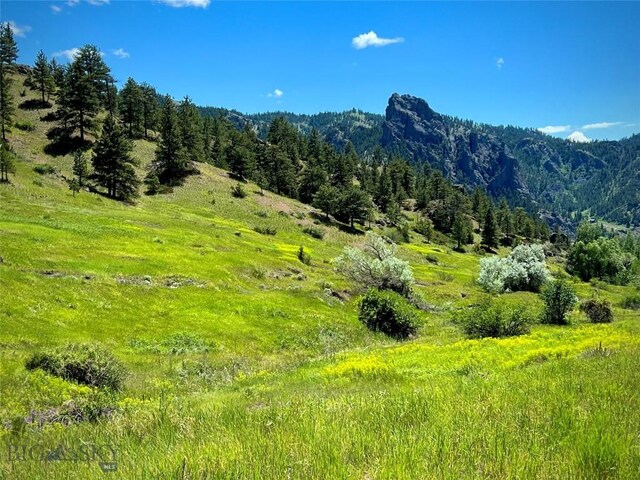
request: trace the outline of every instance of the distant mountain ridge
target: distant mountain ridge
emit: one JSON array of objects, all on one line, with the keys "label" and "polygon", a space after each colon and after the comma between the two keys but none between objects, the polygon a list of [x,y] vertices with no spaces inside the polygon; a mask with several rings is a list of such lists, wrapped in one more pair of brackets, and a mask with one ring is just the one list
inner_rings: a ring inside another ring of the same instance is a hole
[{"label": "distant mountain ridge", "polygon": [[281,115],[301,131],[307,133],[314,128],[337,148],[351,141],[359,153],[366,155],[379,146],[392,155],[401,155],[416,164],[428,163],[443,172],[448,178],[469,188],[482,187],[496,198],[503,196],[540,210],[548,210],[559,216],[579,220],[583,211],[589,210],[590,214],[621,224],[640,225],[640,134],[617,141],[597,141],[589,143],[576,143],[552,137],[532,128],[488,125],[441,114],[431,109],[425,100],[409,95],[392,94],[384,116],[354,110],[338,113],[329,112],[310,115],[276,112],[248,115],[233,111],[206,107],[199,110],[205,115],[223,115],[239,126],[248,121],[255,125],[260,136],[264,136],[271,121]]}]

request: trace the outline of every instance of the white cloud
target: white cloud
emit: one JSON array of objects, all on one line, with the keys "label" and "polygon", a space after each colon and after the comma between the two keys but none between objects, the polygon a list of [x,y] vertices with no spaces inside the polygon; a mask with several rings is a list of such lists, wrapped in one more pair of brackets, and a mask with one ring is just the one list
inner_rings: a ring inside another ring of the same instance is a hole
[{"label": "white cloud", "polygon": [[268,98],[269,97],[281,98],[284,94],[285,93],[281,90],[277,88],[272,92],[267,94]]},{"label": "white cloud", "polygon": [[371,32],[361,34],[357,36],[352,39],[352,46],[357,49],[362,49],[373,46],[374,47],[381,47],[386,46],[392,44],[401,43],[405,40],[401,37],[391,38],[384,38],[380,37],[373,31],[369,31]]},{"label": "white cloud", "polygon": [[64,50],[53,53],[54,58],[55,57],[61,57],[65,58],[70,61],[73,61],[80,51],[80,49],[78,48],[72,48],[70,49]]},{"label": "white cloud", "polygon": [[26,25],[19,25],[17,24],[13,21],[8,21],[9,26],[11,29],[14,35],[20,37],[25,37],[27,33],[31,31],[33,27]]},{"label": "white cloud", "polygon": [[159,2],[175,8],[190,7],[203,8],[207,8],[212,0],[157,0]]},{"label": "white cloud", "polygon": [[578,131],[574,131],[574,132],[570,134],[567,138],[569,141],[577,143],[586,143],[591,142],[591,139],[587,138],[582,132]]},{"label": "white cloud", "polygon": [[624,123],[622,122],[599,122],[601,123],[588,124],[583,126],[582,129],[604,129],[616,126],[621,125]]},{"label": "white cloud", "polygon": [[496,65],[498,69],[501,69],[505,63],[504,58],[501,57],[496,60]]},{"label": "white cloud", "polygon": [[100,6],[111,3],[110,2],[110,0],[87,0],[87,3],[91,4],[89,5]]},{"label": "white cloud", "polygon": [[80,2],[80,0],[68,0],[67,3],[68,6],[72,7],[78,5]]},{"label": "white cloud", "polygon": [[570,130],[571,126],[569,125],[562,125],[558,126],[547,126],[540,128],[536,129],[539,131],[546,134],[551,134],[565,132],[569,130]]},{"label": "white cloud", "polygon": [[112,53],[117,57],[123,59],[130,58],[130,54],[122,48],[118,48],[120,49],[113,50]]},{"label": "white cloud", "polygon": [[56,5],[51,5],[50,7],[54,14],[60,13],[62,10],[62,8],[60,6]]}]

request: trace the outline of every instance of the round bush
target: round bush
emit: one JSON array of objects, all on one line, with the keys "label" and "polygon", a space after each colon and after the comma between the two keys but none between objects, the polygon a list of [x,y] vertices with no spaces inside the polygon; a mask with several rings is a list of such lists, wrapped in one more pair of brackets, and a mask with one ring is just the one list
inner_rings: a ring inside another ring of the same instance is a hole
[{"label": "round bush", "polygon": [[371,289],[361,298],[359,308],[359,320],[371,330],[382,332],[389,336],[400,339],[403,339],[415,334],[417,329],[415,309],[409,304],[405,298],[394,292]]},{"label": "round bush", "polygon": [[494,301],[490,298],[485,298],[477,307],[460,312],[453,318],[460,326],[468,338],[501,337],[517,336],[529,333],[531,320],[527,315],[524,307],[520,306],[514,307],[510,307],[498,301]]},{"label": "round bush", "polygon": [[63,347],[47,352],[37,352],[27,359],[25,366],[28,370],[41,369],[50,374],[71,381],[91,386],[120,390],[126,373],[123,365],[114,357],[112,353],[102,347],[92,344],[69,344]]},{"label": "round bush", "polygon": [[580,310],[585,313],[590,322],[595,323],[609,323],[613,322],[613,313],[610,304],[606,301],[599,301],[594,299],[590,299],[583,302],[580,306]]}]

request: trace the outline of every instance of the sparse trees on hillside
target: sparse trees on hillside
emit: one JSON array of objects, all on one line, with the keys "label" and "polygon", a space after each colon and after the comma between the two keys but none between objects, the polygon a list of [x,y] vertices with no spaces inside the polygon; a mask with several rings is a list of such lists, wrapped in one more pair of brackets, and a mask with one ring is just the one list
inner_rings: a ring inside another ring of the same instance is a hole
[{"label": "sparse trees on hillside", "polygon": [[3,141],[0,141],[0,182],[9,182],[9,173],[13,173],[15,169],[14,154],[11,150],[7,142]]},{"label": "sparse trees on hillside", "polygon": [[131,156],[132,145],[112,115],[109,115],[104,123],[101,137],[94,147],[92,162],[94,173],[90,176],[96,183],[106,189],[108,197],[125,201],[129,201],[138,196],[138,190],[140,183],[134,168],[138,164]]},{"label": "sparse trees on hillside", "polygon": [[77,151],[74,153],[74,157],[72,169],[74,175],[76,176],[79,187],[83,186],[88,175],[88,168],[87,161],[82,151]]},{"label": "sparse trees on hillside", "polygon": [[187,95],[180,104],[178,108],[178,114],[180,129],[181,141],[183,146],[190,161],[195,162],[204,162],[204,156],[203,121],[196,107]]},{"label": "sparse trees on hillside", "polygon": [[149,139],[149,131],[157,129],[159,105],[157,92],[153,87],[146,83],[141,83],[140,88],[142,99],[142,120],[144,135],[145,138]]}]

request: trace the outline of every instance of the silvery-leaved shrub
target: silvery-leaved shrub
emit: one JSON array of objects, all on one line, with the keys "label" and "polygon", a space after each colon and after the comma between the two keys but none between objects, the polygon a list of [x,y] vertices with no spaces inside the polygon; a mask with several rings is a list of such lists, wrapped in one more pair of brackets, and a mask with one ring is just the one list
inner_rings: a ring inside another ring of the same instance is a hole
[{"label": "silvery-leaved shrub", "polygon": [[387,241],[375,233],[368,232],[362,249],[346,247],[343,252],[335,261],[337,269],[363,288],[375,288],[379,290],[391,290],[406,296],[410,293],[414,280],[413,274],[410,265],[406,262],[394,256],[397,250],[396,245]]},{"label": "silvery-leaved shrub", "polygon": [[480,274],[477,283],[488,292],[499,293],[506,291],[529,291],[538,292],[541,288],[550,278],[548,270],[545,264],[545,257],[542,245],[536,244],[532,245],[521,245],[513,249],[509,256],[505,258],[486,258],[480,260]]}]

